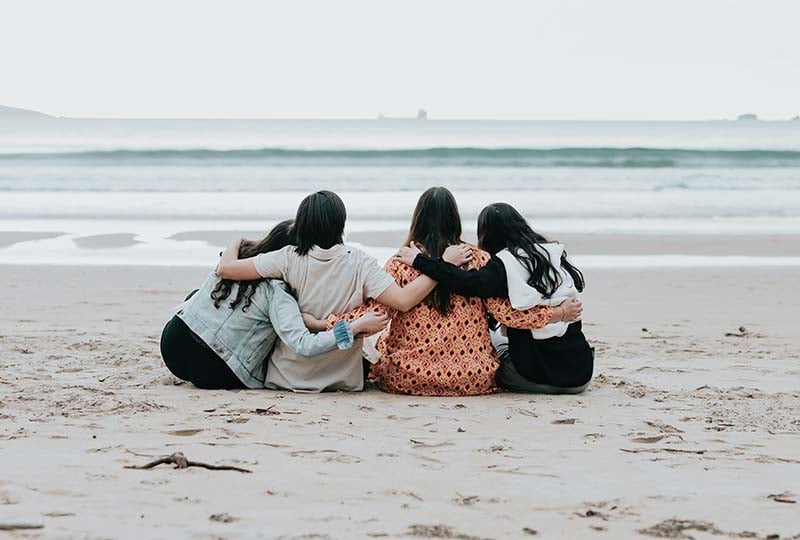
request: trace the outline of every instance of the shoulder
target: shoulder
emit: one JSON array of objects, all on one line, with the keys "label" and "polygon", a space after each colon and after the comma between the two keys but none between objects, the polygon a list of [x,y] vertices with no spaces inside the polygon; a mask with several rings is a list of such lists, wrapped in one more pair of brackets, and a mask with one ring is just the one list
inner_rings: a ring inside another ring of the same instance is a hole
[{"label": "shoulder", "polygon": [[296,247],[290,245],[276,251],[272,251],[258,254],[254,256],[253,260],[257,270],[264,267],[271,268],[275,266],[281,266],[300,256],[296,252]]},{"label": "shoulder", "polygon": [[283,258],[292,259],[301,257],[301,255],[297,253],[297,247],[293,245],[288,245],[278,250],[273,252],[269,252],[264,255],[274,254],[274,256]]},{"label": "shoulder", "polygon": [[496,255],[490,255],[489,261],[485,264],[484,268],[488,270],[490,269],[494,272],[505,274],[505,264],[502,259]]},{"label": "shoulder", "polygon": [[510,264],[514,266],[519,264],[519,257],[511,252],[508,248],[498,251],[493,258],[497,260],[500,264],[504,266]]},{"label": "shoulder", "polygon": [[379,271],[388,270],[384,264],[383,268],[376,258],[362,249],[346,245],[347,253],[347,257],[351,257],[351,263],[355,268],[357,272],[364,272],[368,275],[373,274]]},{"label": "shoulder", "polygon": [[288,288],[285,282],[279,279],[267,279],[260,282],[258,286],[259,290],[263,289],[263,290],[271,292],[277,291],[288,291]]},{"label": "shoulder", "polygon": [[484,251],[473,245],[466,243],[470,248],[472,252],[473,258],[469,265],[469,270],[475,269],[479,269],[487,265],[492,258],[492,257],[488,252]]},{"label": "shoulder", "polygon": [[274,296],[275,290],[283,290],[284,285],[282,281],[274,279],[261,279],[255,286],[253,290],[252,300],[251,301],[259,305],[263,302],[270,302]]},{"label": "shoulder", "polygon": [[200,288],[200,290],[211,289],[215,288],[217,283],[219,283],[222,279],[217,274],[214,268],[207,276]]},{"label": "shoulder", "polygon": [[348,245],[344,245],[347,255],[359,263],[364,264],[377,264],[377,259],[366,252],[362,249]]},{"label": "shoulder", "polygon": [[388,273],[394,276],[402,273],[404,274],[408,271],[406,270],[413,269],[398,259],[393,257],[388,259],[384,266],[384,270]]}]

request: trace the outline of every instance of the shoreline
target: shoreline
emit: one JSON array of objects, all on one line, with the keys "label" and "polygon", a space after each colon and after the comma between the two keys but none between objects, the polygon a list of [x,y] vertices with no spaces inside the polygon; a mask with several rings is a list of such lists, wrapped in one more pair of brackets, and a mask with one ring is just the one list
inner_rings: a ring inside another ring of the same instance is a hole
[{"label": "shoreline", "polygon": [[[235,237],[258,238],[265,232],[253,230],[196,230],[178,232],[167,236],[157,231],[139,233],[110,231],[104,234],[69,234],[61,232],[13,231],[0,232],[0,265],[27,264],[31,265],[110,266],[121,265],[209,267],[214,264],[220,252]],[[714,267],[719,268],[758,267],[766,269],[800,267],[800,235],[737,235],[731,236],[701,235],[587,234],[558,234],[550,237],[564,243],[573,261],[580,266],[588,268],[657,268],[661,267],[684,268]],[[363,249],[383,263],[405,241],[406,231],[391,230],[350,231],[344,241]],[[465,242],[476,243],[476,233],[467,230],[463,235]]]}]

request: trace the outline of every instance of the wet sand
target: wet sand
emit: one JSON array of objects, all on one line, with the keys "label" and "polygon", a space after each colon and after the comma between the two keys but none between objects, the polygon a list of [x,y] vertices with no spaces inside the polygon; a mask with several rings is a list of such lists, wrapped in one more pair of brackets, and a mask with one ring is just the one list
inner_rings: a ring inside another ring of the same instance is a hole
[{"label": "wet sand", "polygon": [[137,235],[133,233],[116,233],[112,234],[104,234],[84,236],[74,238],[73,241],[79,248],[88,249],[126,248],[141,242],[135,239]]},{"label": "wet sand", "polygon": [[39,240],[59,237],[65,234],[60,232],[44,232],[22,231],[0,231],[0,249],[12,246],[19,243]]},{"label": "wet sand", "polygon": [[[549,237],[565,244],[570,253],[585,255],[661,255],[666,254],[722,256],[730,255],[753,256],[800,257],[800,236],[792,234],[780,235],[773,234],[733,235],[688,235],[598,234],[556,234]],[[255,239],[262,238],[268,231],[250,230],[191,230],[169,235],[166,239],[182,242],[203,242],[215,248],[224,248],[234,239],[240,237]],[[140,243],[135,232],[118,233],[77,236],[73,241],[80,248],[93,249],[124,248]],[[408,231],[395,230],[391,231],[354,231],[347,234],[346,241],[368,246],[397,247],[403,244]],[[0,249],[20,243],[58,237],[67,234],[56,232],[0,231]],[[477,243],[476,234],[471,231],[465,231],[463,237],[466,242]]]},{"label": "wet sand", "polygon": [[[300,395],[267,391],[201,391],[174,379],[161,364],[158,346],[160,329],[184,294],[203,279],[206,269],[0,266],[7,306],[0,318],[0,527],[26,525],[43,528],[0,532],[7,538],[554,538],[759,538],[800,536],[800,415],[797,314],[796,270],[590,271],[585,314],[586,333],[599,349],[594,383],[580,396],[502,395],[460,398],[424,398],[390,395],[373,389],[359,394]],[[160,467],[150,470],[125,470],[179,450],[191,460],[249,468],[253,473]]]}]

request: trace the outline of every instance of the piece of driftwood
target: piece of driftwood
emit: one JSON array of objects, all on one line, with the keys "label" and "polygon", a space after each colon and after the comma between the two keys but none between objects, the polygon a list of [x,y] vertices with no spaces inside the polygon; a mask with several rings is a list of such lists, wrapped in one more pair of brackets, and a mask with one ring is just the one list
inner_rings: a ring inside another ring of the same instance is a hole
[{"label": "piece of driftwood", "polygon": [[141,470],[151,469],[162,464],[174,464],[176,469],[183,469],[191,467],[198,467],[210,470],[216,470],[235,471],[245,473],[252,473],[251,470],[233,466],[221,465],[213,465],[201,462],[188,460],[182,452],[176,452],[168,456],[160,458],[141,466],[127,465],[123,468]]},{"label": "piece of driftwood", "polygon": [[683,454],[694,454],[701,455],[705,454],[706,450],[693,450],[673,448],[640,448],[632,449],[620,448],[621,451],[629,453],[657,453],[662,452],[666,453]]},{"label": "piece of driftwood", "polygon": [[797,502],[795,498],[791,492],[786,491],[781,493],[773,494],[768,495],[768,498],[776,502],[783,503],[792,504],[796,504]]},{"label": "piece of driftwood", "polygon": [[0,523],[0,531],[30,530],[34,530],[43,529],[45,525],[38,524],[16,523]]}]

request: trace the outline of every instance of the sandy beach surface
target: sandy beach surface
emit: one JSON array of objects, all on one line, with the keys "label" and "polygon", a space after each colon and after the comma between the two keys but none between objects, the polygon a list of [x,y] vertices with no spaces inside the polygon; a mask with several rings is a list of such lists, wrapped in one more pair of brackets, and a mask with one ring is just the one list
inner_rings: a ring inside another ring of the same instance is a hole
[{"label": "sandy beach surface", "polygon": [[[306,395],[266,391],[202,391],[174,379],[161,364],[158,344],[161,327],[184,294],[202,281],[207,270],[181,268],[0,266],[5,304],[0,319],[0,538],[227,538],[343,539],[364,538],[800,538],[800,335],[795,328],[800,301],[797,269],[594,270],[588,273],[584,329],[599,351],[594,383],[580,396],[493,395],[488,397],[430,398],[390,395],[373,389],[357,394]],[[125,469],[180,450],[191,460],[250,469],[252,473],[160,466],[151,470]]]}]

